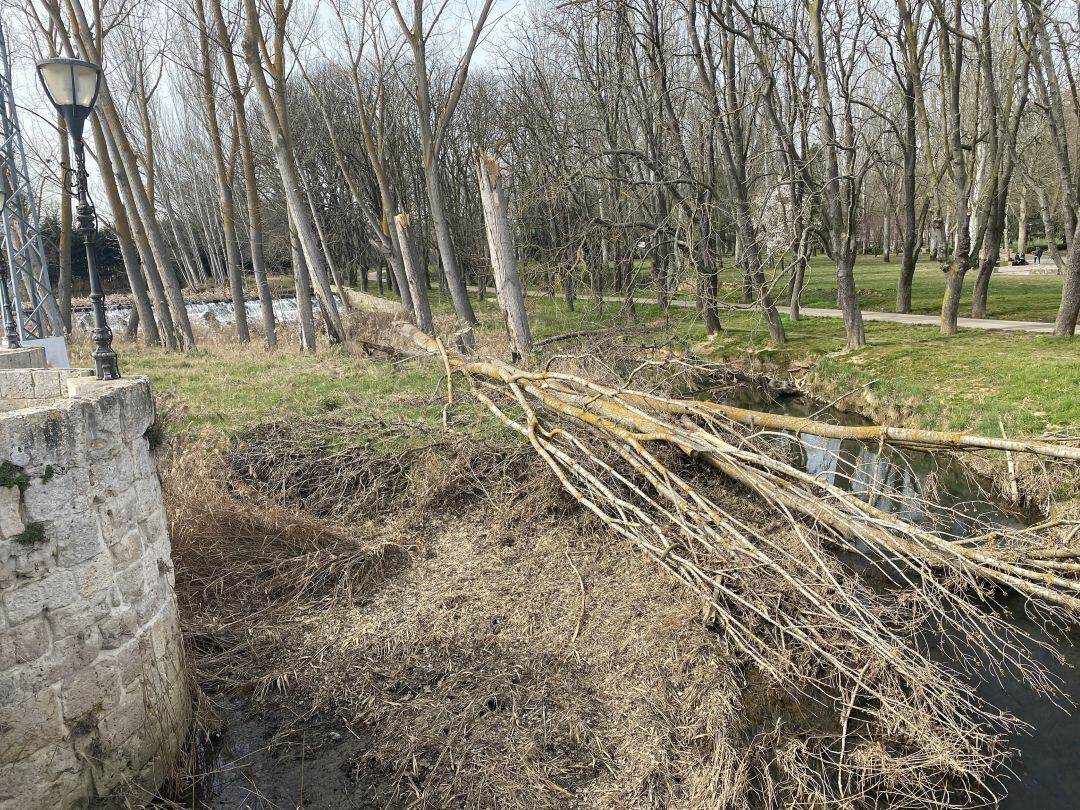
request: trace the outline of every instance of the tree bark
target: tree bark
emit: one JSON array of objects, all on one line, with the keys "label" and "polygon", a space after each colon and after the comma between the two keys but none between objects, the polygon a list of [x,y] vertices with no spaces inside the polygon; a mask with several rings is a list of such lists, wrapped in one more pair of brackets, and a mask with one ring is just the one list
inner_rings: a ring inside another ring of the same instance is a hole
[{"label": "tree bark", "polygon": [[409,214],[404,211],[395,216],[394,221],[398,244],[400,245],[403,267],[411,296],[414,319],[418,328],[426,334],[434,336],[433,318],[427,293],[428,289],[424,279],[414,237],[412,232]]},{"label": "tree bark", "polygon": [[268,349],[276,347],[276,322],[271,291],[267,280],[264,253],[264,240],[261,205],[245,107],[245,95],[241,88],[232,48],[232,41],[224,19],[221,0],[210,0],[219,47],[221,49],[233,105],[233,113],[240,150],[240,159],[243,172],[248,220],[249,244],[252,268],[260,301],[265,343]]},{"label": "tree bark", "polygon": [[501,179],[498,161],[494,155],[482,151],[479,156],[477,171],[493,277],[495,282],[498,302],[503,315],[512,356],[516,360],[530,357],[533,349],[523,288],[517,266],[507,208],[507,200]]},{"label": "tree bark", "polygon": [[[278,109],[265,76],[259,43],[263,41],[256,0],[244,0],[246,23],[243,45],[243,51],[255,89],[262,115],[271,139],[275,161],[283,184],[288,211],[305,261],[305,266],[313,281],[313,286],[320,303],[323,317],[331,343],[341,342],[345,335],[324,261],[304,203],[299,172],[288,140],[287,123],[281,116],[284,111]],[[275,77],[279,83],[284,79],[279,75]],[[279,95],[284,89],[278,86]],[[284,25],[279,18],[278,25]]]},{"label": "tree bark", "polygon": [[221,206],[221,223],[227,263],[227,272],[238,340],[245,344],[250,340],[242,278],[242,262],[234,225],[235,207],[231,177],[226,167],[219,126],[216,93],[203,0],[194,0],[194,8],[197,19],[196,23],[202,67],[201,75],[205,116]]}]

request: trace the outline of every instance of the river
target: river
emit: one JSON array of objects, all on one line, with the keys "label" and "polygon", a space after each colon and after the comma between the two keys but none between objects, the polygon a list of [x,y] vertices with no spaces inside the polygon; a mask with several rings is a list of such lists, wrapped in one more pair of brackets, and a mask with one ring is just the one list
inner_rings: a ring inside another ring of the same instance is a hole
[{"label": "river", "polygon": [[[981,483],[957,459],[925,452],[884,448],[855,440],[826,439],[818,436],[785,434],[774,439],[794,452],[794,460],[806,471],[863,498],[882,510],[951,535],[969,536],[991,526],[1019,527],[1039,517],[1035,514],[1014,511],[987,498]],[[1008,763],[1013,773],[1005,778],[1008,796],[999,806],[1004,810],[1051,810],[1080,807],[1080,720],[1054,703],[1013,679],[1002,684],[991,679],[979,685],[979,695],[989,703],[1012,714],[1031,727],[1029,732],[1010,740],[1017,755]],[[721,399],[726,404],[847,425],[872,424],[861,417],[799,396],[775,398],[758,389],[743,388]],[[1074,627],[1065,643],[1056,645],[1068,663],[1064,669],[1046,652],[1037,650],[1033,656],[1061,679],[1061,691],[1075,701],[1080,699],[1080,633]],[[1036,638],[1045,638],[1038,624],[1026,616],[1024,599],[1011,594],[1002,600],[1016,626]],[[937,502],[938,508],[927,507],[920,496]]]}]

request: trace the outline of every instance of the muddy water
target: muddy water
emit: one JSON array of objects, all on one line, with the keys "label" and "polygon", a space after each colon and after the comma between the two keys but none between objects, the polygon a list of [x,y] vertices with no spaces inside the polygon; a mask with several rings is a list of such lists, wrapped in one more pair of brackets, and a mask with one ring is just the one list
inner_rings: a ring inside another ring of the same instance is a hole
[{"label": "muddy water", "polygon": [[[968,536],[985,530],[986,525],[1018,527],[1038,518],[1036,514],[1013,511],[986,496],[987,483],[974,478],[958,461],[931,453],[891,449],[852,440],[827,439],[819,436],[785,434],[775,438],[806,471],[871,502],[875,507],[949,535]],[[999,685],[996,681],[980,684],[979,693],[989,703],[1014,715],[1031,727],[1029,733],[1010,740],[1018,755],[1009,763],[1014,774],[1006,778],[1007,797],[999,806],[1006,810],[1051,810],[1080,807],[1080,721],[1075,708],[1068,712],[1014,680]],[[722,400],[727,404],[848,425],[871,424],[860,417],[798,397],[773,398],[758,389],[740,389]],[[1080,632],[1073,630],[1067,642],[1056,646],[1068,661],[1063,669],[1045,653],[1034,656],[1060,677],[1062,693],[1080,702]],[[1044,638],[1038,625],[1025,615],[1025,601],[1014,595],[1002,600],[1016,626],[1037,638]],[[927,506],[922,499],[931,499],[937,506]]]}]

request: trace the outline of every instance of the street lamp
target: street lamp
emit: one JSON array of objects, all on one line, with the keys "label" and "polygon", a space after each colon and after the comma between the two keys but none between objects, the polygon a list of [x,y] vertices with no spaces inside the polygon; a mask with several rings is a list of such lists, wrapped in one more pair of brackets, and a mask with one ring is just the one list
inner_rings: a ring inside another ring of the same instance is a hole
[{"label": "street lamp", "polygon": [[111,380],[120,378],[116,354],[112,347],[112,334],[105,317],[105,299],[96,262],[97,215],[94,206],[89,196],[82,129],[98,97],[101,79],[101,67],[93,63],[81,60],[62,58],[53,58],[37,62],[38,75],[49,99],[64,119],[74,149],[75,163],[74,177],[69,189],[77,196],[76,223],[85,243],[94,322],[92,336],[95,346],[92,355],[94,359],[97,379]]},{"label": "street lamp", "polygon": [[[7,262],[6,251],[1,251],[0,256],[0,315],[3,327],[2,344],[4,348],[15,349],[20,347],[20,340],[11,299],[8,289],[10,274]],[[5,208],[12,191],[6,171],[0,169],[0,213]]]}]

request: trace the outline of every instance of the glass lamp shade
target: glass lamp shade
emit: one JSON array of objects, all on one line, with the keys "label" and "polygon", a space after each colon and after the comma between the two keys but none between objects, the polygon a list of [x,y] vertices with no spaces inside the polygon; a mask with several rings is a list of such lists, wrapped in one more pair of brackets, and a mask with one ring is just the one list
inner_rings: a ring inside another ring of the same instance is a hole
[{"label": "glass lamp shade", "polygon": [[37,65],[38,75],[51,102],[65,115],[78,111],[83,121],[95,104],[99,89],[101,74],[100,66],[86,61],[63,58],[41,60]]}]

